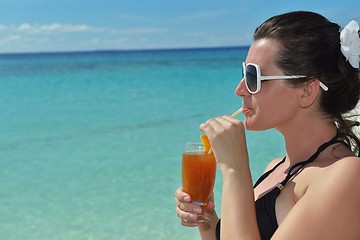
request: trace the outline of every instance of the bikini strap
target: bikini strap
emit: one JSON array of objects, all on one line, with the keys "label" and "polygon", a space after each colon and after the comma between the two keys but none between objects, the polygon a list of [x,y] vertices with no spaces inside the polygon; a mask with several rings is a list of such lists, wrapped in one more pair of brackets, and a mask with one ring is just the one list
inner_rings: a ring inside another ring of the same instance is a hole
[{"label": "bikini strap", "polygon": [[264,173],[257,181],[254,186],[254,188],[255,188],[267,177],[280,165],[285,162],[286,156],[278,163],[270,170]]},{"label": "bikini strap", "polygon": [[288,173],[286,178],[283,181],[278,183],[276,187],[277,187],[281,190],[285,187],[286,183],[295,175],[307,164],[313,162],[319,155],[322,152],[328,147],[336,143],[343,143],[343,141],[337,139],[338,137],[338,133],[336,136],[329,141],[322,144],[312,156],[307,160],[294,164],[290,169]]}]

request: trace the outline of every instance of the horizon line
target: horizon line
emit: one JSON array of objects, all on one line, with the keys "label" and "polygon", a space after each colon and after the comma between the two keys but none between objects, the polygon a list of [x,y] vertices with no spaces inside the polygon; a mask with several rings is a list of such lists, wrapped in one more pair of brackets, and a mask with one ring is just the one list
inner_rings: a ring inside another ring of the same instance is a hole
[{"label": "horizon line", "polygon": [[109,49],[77,50],[71,50],[49,51],[43,51],[15,52],[0,52],[1,57],[2,56],[7,55],[31,55],[52,54],[68,54],[75,53],[73,54],[80,53],[89,53],[122,52],[141,52],[162,51],[173,51],[200,50],[221,49],[243,48],[248,48],[251,46],[249,45],[241,45],[237,46],[212,46],[208,47],[204,46],[196,47],[184,47],[156,48],[134,49]]}]

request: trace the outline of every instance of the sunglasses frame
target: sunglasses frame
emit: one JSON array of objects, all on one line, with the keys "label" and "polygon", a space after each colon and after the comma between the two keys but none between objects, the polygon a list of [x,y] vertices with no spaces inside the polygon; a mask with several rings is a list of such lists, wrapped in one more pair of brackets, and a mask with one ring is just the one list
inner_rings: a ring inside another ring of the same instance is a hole
[{"label": "sunglasses frame", "polygon": [[[261,76],[261,72],[260,68],[257,64],[251,63],[245,64],[247,63],[243,62],[243,79],[245,80],[245,84],[247,89],[251,94],[255,94],[259,92],[261,88],[261,81],[272,80],[278,80],[291,79],[302,78],[306,77],[305,75],[301,75],[279,76]],[[246,76],[246,70],[247,66],[251,66],[255,67],[256,71],[256,90],[254,91],[250,90]],[[328,89],[328,87],[320,81],[319,80],[320,87],[325,91],[329,90]]]}]

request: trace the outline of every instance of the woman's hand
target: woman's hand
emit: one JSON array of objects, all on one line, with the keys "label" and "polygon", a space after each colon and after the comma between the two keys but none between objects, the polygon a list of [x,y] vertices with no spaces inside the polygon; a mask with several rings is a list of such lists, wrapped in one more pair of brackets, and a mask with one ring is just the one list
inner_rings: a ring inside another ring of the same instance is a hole
[{"label": "woman's hand", "polygon": [[199,226],[199,224],[198,219],[199,215],[204,214],[207,216],[216,215],[214,209],[215,206],[213,196],[211,196],[208,200],[206,207],[202,208],[201,206],[197,205],[191,203],[191,199],[190,195],[184,192],[182,188],[182,186],[175,191],[175,196],[176,212],[177,216],[181,219],[181,224],[184,226],[190,227],[194,227]]},{"label": "woman's hand", "polygon": [[210,142],[219,167],[222,172],[229,169],[233,170],[238,171],[244,163],[248,164],[248,154],[247,150],[245,132],[245,128],[242,122],[230,116],[226,115],[211,119],[204,123],[200,125],[200,129],[206,134]]}]

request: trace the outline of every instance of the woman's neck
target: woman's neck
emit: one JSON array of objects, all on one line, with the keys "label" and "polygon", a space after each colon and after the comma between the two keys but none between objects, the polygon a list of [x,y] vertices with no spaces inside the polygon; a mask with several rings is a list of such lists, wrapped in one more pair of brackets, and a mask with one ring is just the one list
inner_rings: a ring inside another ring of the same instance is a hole
[{"label": "woman's neck", "polygon": [[303,122],[299,122],[299,124],[293,124],[287,128],[278,129],[284,137],[286,146],[286,161],[290,166],[298,162],[304,161],[310,157],[317,150],[319,146],[326,142],[330,140],[336,135],[337,131],[335,124],[329,122],[323,119],[314,120],[314,118],[311,120],[304,120]]}]

